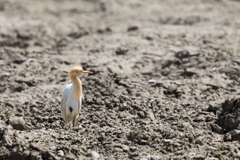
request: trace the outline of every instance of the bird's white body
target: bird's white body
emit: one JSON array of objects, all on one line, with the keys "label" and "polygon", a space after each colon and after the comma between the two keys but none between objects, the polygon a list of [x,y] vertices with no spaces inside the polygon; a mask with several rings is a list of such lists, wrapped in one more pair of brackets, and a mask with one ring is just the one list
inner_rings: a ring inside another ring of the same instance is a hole
[{"label": "bird's white body", "polygon": [[67,85],[63,92],[61,100],[61,113],[63,120],[64,118],[65,123],[70,122],[72,122],[73,126],[80,112],[82,103],[82,84],[79,78],[78,77],[82,75],[88,73],[92,73],[89,71],[84,71],[81,67],[77,66],[76,66],[72,68],[69,73],[69,77],[70,77],[72,84]]},{"label": "bird's white body", "polygon": [[76,96],[75,91],[74,85],[72,83],[67,85],[63,92],[61,100],[61,106],[62,116],[65,122],[70,122],[76,118],[77,118],[79,113],[81,109],[82,101],[82,96],[78,97]]}]

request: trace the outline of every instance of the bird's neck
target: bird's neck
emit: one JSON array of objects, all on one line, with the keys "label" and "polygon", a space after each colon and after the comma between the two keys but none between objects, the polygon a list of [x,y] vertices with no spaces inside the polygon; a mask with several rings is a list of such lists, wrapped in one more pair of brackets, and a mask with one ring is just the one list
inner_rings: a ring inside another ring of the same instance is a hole
[{"label": "bird's neck", "polygon": [[75,76],[70,76],[70,78],[74,86],[74,91],[77,99],[79,99],[82,94],[82,85],[80,79]]}]

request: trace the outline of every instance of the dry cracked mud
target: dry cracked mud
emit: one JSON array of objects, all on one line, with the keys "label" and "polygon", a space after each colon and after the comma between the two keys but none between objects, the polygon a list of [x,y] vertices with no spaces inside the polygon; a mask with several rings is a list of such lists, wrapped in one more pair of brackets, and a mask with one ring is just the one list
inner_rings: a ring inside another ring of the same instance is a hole
[{"label": "dry cracked mud", "polygon": [[[94,150],[100,155],[100,159],[207,159],[240,159],[240,45],[240,2],[228,0],[173,0],[169,1],[159,0],[150,0],[146,1],[136,0],[127,1],[123,0],[45,0],[41,1],[35,0],[1,0],[0,5],[0,133],[0,159],[46,160],[65,159],[90,159]],[[81,66],[86,70],[91,70],[93,74],[81,77],[84,96],[82,111],[74,127],[64,126],[60,108],[60,99],[64,88],[69,82],[68,72],[74,66]]]}]

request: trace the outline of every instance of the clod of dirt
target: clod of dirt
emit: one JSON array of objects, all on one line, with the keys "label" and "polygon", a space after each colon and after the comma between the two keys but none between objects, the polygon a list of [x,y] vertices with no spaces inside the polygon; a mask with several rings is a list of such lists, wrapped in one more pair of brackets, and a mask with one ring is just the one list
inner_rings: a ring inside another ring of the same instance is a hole
[{"label": "clod of dirt", "polygon": [[222,105],[222,113],[220,114],[219,121],[219,125],[223,127],[222,128],[227,130],[240,129],[240,115],[237,113],[240,113],[240,99],[232,99],[230,100],[226,100]]},{"label": "clod of dirt", "polygon": [[64,156],[64,152],[61,150],[59,150],[58,153],[59,156],[63,157]]},{"label": "clod of dirt", "polygon": [[130,32],[131,31],[135,31],[139,29],[137,26],[130,26],[127,31]]},{"label": "clod of dirt", "polygon": [[118,55],[125,55],[128,51],[128,49],[117,48],[116,53]]},{"label": "clod of dirt", "polygon": [[206,110],[211,111],[215,113],[216,113],[216,111],[221,107],[217,105],[214,105],[210,103],[208,109]]},{"label": "clod of dirt", "polygon": [[175,52],[175,57],[181,59],[189,57],[190,55],[189,51],[180,51],[176,53]]},{"label": "clod of dirt", "polygon": [[224,137],[224,141],[239,140],[240,140],[240,114],[239,116],[240,110],[240,98],[236,99],[227,100],[223,103],[222,104],[222,111],[217,122],[222,128],[226,132],[227,132]]},{"label": "clod of dirt", "polygon": [[100,156],[97,152],[93,151],[90,153],[90,156],[95,160],[99,158],[100,158]]},{"label": "clod of dirt", "polygon": [[109,33],[113,31],[108,27],[104,28],[101,28],[96,31],[100,34],[107,33]]},{"label": "clod of dirt", "polygon": [[17,117],[11,117],[9,120],[9,125],[10,125],[15,129],[20,130],[24,130],[25,128],[25,120],[24,122],[23,118]]}]

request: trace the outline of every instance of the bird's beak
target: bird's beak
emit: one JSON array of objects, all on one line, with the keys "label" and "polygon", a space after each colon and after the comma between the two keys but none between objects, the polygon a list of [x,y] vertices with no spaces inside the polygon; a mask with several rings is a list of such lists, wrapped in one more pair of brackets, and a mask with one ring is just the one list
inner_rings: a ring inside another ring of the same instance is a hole
[{"label": "bird's beak", "polygon": [[83,71],[83,73],[91,73],[93,72],[87,71]]}]

